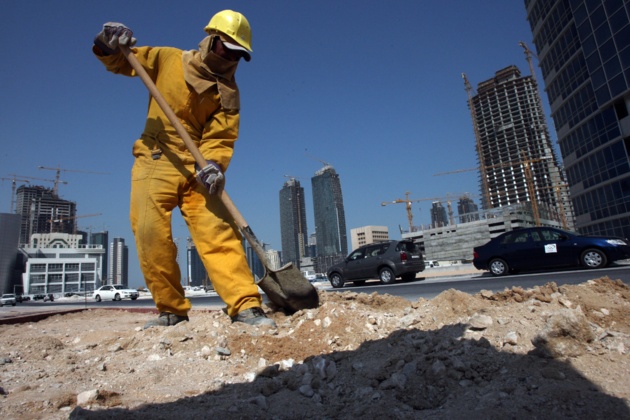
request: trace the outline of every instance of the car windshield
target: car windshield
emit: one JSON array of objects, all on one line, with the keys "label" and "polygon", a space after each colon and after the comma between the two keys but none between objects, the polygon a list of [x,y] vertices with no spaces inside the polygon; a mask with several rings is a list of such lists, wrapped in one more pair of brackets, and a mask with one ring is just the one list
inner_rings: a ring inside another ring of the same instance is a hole
[{"label": "car windshield", "polygon": [[419,250],[417,244],[412,242],[400,242],[398,245],[397,250],[401,251],[405,251],[411,253],[419,253]]}]

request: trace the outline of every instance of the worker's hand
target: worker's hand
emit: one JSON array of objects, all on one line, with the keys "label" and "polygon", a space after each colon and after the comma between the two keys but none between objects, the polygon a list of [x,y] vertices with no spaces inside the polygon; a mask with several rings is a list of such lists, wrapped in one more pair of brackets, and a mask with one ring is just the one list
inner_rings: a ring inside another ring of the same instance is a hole
[{"label": "worker's hand", "polygon": [[220,191],[223,187],[225,183],[225,178],[223,173],[217,163],[211,160],[209,160],[204,168],[201,169],[196,165],[197,172],[196,175],[197,180],[208,190],[211,195],[213,195]]},{"label": "worker's hand", "polygon": [[130,47],[134,46],[136,43],[136,38],[133,37],[133,31],[121,23],[113,22],[108,22],[103,25],[103,29],[97,35],[93,43],[98,47],[107,55],[111,55],[116,54],[119,50],[119,45],[126,45]]}]

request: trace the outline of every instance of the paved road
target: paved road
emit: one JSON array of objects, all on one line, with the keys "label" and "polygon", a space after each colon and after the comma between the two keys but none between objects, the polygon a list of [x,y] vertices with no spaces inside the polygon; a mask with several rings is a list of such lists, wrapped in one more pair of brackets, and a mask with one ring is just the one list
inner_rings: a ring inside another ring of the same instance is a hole
[{"label": "paved road", "polygon": [[[500,277],[493,277],[489,273],[477,271],[472,267],[457,267],[457,269],[442,267],[438,270],[432,269],[422,273],[423,277],[414,282],[397,283],[392,285],[382,285],[377,281],[368,281],[365,286],[358,287],[351,284],[341,289],[332,289],[328,283],[317,283],[318,287],[328,292],[351,291],[369,294],[375,292],[400,296],[412,301],[422,298],[431,299],[443,291],[452,288],[468,293],[474,294],[484,289],[498,291],[517,286],[528,288],[554,281],[559,285],[580,283],[605,276],[614,279],[620,279],[630,285],[630,263],[620,264],[598,270],[585,270],[585,269],[530,273]],[[74,312],[87,309],[122,309],[143,312],[153,312],[155,308],[150,295],[146,295],[135,301],[126,300],[117,302],[96,302],[92,299],[68,298],[58,299],[54,302],[30,301],[19,304],[15,307],[0,307],[0,324],[36,321],[56,313]],[[209,310],[219,310],[225,305],[215,293],[201,293],[189,295],[194,309]]]}]

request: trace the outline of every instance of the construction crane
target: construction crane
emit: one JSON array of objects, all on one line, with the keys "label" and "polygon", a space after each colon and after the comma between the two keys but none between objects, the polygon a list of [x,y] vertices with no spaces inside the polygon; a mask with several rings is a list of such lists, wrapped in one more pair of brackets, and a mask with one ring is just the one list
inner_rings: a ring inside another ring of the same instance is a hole
[{"label": "construction crane", "polygon": [[[49,182],[53,182],[53,183],[55,186],[59,183],[65,184],[69,183],[65,181],[61,181],[57,179],[54,180],[48,179],[39,178],[26,176],[12,174],[11,176],[16,177],[20,177],[31,180],[36,180]],[[56,197],[56,193],[54,193],[55,195]]]},{"label": "construction crane", "polygon": [[392,201],[386,202],[382,202],[381,205],[385,206],[389,204],[396,204],[405,203],[406,205],[407,216],[410,228],[410,232],[416,231],[413,225],[413,219],[412,208],[411,204],[415,202],[429,201],[440,202],[446,200],[448,205],[449,211],[449,215],[451,220],[451,224],[453,224],[453,213],[450,200],[455,196],[460,196],[467,195],[467,193],[461,194],[447,195],[447,197],[434,197],[415,199],[409,199],[410,192],[405,192],[405,199],[397,199]]},{"label": "construction crane", "polygon": [[414,232],[413,219],[412,208],[411,204],[422,200],[415,199],[413,200],[409,199],[410,192],[405,192],[405,199],[398,199],[388,202],[382,202],[380,206],[385,206],[389,204],[394,204],[405,203],[406,205],[407,216],[410,228],[409,232]]},{"label": "construction crane", "polygon": [[74,220],[73,233],[74,234],[76,234],[77,228],[77,226],[76,219],[89,217],[93,217],[102,215],[102,213],[97,213],[95,214],[80,215],[72,216],[64,216],[58,217],[54,219],[49,219],[47,222],[51,224],[51,233],[53,230],[53,223],[59,223],[68,220]]},{"label": "construction crane", "polygon": [[67,183],[64,181],[60,181],[60,175],[61,171],[68,172],[79,172],[83,173],[102,174],[109,174],[102,172],[97,172],[81,170],[76,170],[61,168],[60,167],[54,168],[39,166],[38,169],[51,170],[57,171],[56,173],[53,192],[56,197],[58,194],[58,183]]},{"label": "construction crane", "polygon": [[305,151],[305,155],[308,157],[321,163],[326,167],[327,166],[332,166],[331,164],[320,159],[316,157],[311,155]]},{"label": "construction crane", "polygon": [[18,182],[24,182],[29,183],[29,180],[23,179],[17,179],[15,175],[11,177],[13,178],[6,178],[4,177],[0,178],[0,179],[4,181],[7,180],[12,182],[11,202],[10,205],[10,213],[14,213],[15,209],[16,186],[17,181]]}]

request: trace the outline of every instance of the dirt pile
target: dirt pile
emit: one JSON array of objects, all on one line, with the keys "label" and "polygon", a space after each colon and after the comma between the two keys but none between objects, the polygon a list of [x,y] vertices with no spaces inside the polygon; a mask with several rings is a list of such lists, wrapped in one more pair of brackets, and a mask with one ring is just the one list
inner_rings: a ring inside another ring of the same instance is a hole
[{"label": "dirt pile", "polygon": [[281,313],[271,313],[279,329],[259,329],[230,322],[224,313],[193,311],[190,321],[168,328],[141,329],[148,315],[117,311],[97,310],[52,317],[36,323],[0,326],[0,415],[11,418],[42,418],[103,419],[107,418],[180,419],[213,417],[229,419],[360,418],[525,418],[630,418],[630,289],[621,282],[604,278],[575,286],[558,287],[554,284],[527,290],[516,288],[497,293],[485,291],[473,296],[450,289],[432,299],[412,302],[389,295],[321,292],[321,307],[287,316]]}]

